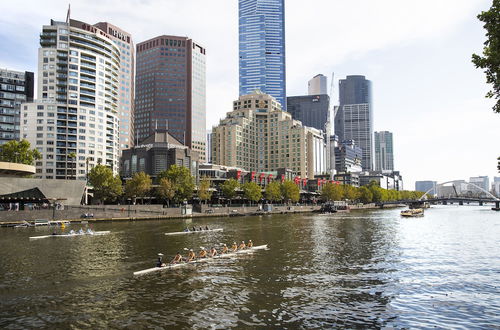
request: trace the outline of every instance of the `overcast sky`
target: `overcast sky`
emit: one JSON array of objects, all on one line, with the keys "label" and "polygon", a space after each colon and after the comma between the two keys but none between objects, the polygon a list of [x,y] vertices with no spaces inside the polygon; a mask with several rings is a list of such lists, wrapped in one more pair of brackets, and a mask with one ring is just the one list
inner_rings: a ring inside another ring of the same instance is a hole
[{"label": "overcast sky", "polygon": [[[440,182],[480,175],[499,176],[496,172],[496,159],[500,154],[500,116],[493,113],[491,109],[493,102],[483,97],[488,90],[483,73],[471,64],[471,53],[480,52],[485,38],[481,23],[475,18],[479,12],[490,8],[491,0],[312,0],[308,1],[286,0],[287,96],[307,94],[307,80],[320,72],[329,77],[335,73],[334,100],[338,99],[338,79],[354,74],[364,75],[373,82],[374,129],[394,132],[395,154],[395,167],[403,173],[406,189],[414,189],[414,180],[436,180]],[[107,21],[131,33],[135,43],[163,34],[188,36],[207,48],[207,128],[212,128],[232,107],[232,101],[238,98],[238,15],[237,0],[76,0],[71,2],[71,18],[91,23]],[[42,25],[50,23],[50,19],[65,20],[68,1],[33,0],[29,1],[2,1],[0,23],[0,67],[19,70],[36,71],[38,40]]]}]

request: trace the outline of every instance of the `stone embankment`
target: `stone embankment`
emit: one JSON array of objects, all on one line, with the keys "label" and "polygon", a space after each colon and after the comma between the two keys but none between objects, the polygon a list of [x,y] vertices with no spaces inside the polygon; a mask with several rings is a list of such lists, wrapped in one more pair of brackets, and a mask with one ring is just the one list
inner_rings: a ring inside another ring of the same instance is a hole
[{"label": "stone embankment", "polygon": [[[212,217],[262,215],[292,213],[305,213],[319,210],[320,206],[316,205],[295,205],[291,206],[285,205],[273,205],[272,210],[267,212],[261,211],[257,205],[249,206],[212,206],[204,205],[195,207],[191,215],[185,213],[183,209],[179,207],[166,208],[161,205],[89,205],[87,206],[66,206],[62,209],[21,210],[19,211],[0,211],[0,226],[13,226],[24,223],[26,221],[32,223],[38,220],[48,220],[52,221],[65,220],[72,222],[81,222],[82,220],[90,222],[109,221],[163,220],[187,218]],[[366,205],[351,205],[349,210],[372,209],[380,208],[374,204],[368,204]]]}]

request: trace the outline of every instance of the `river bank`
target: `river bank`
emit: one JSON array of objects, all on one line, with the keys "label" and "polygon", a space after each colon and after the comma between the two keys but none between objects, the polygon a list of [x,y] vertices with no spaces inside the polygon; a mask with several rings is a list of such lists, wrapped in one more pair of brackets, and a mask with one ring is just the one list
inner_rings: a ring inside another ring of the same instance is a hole
[{"label": "river bank", "polygon": [[[116,205],[90,205],[88,206],[66,206],[65,209],[57,210],[48,209],[44,210],[4,211],[0,214],[0,227],[13,227],[27,222],[31,224],[52,221],[69,221],[70,223],[93,222],[128,221],[155,220],[168,220],[188,218],[236,217],[255,215],[267,215],[297,213],[311,213],[319,210],[321,205],[281,205],[273,206],[271,211],[263,212],[257,205],[249,206],[216,206],[202,205],[190,214],[184,214],[182,208],[165,208],[161,205],[128,205],[124,206]],[[338,213],[360,210],[375,209],[381,208],[373,203],[364,205],[350,205],[350,210],[342,210]],[[384,208],[404,207],[401,205],[391,205]]]}]

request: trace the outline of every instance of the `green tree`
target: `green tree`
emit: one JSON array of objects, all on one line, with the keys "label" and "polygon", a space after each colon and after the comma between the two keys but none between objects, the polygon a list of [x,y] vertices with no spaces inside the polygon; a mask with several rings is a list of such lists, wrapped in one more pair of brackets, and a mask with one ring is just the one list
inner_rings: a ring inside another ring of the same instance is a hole
[{"label": "green tree", "polygon": [[188,168],[181,166],[173,165],[166,171],[161,172],[158,176],[158,180],[161,181],[162,178],[166,178],[170,180],[173,185],[175,192],[175,194],[173,198],[174,202],[179,203],[185,200],[188,200],[192,198],[195,187],[194,179],[190,172]]},{"label": "green tree", "polygon": [[484,11],[476,17],[483,22],[486,33],[486,40],[484,43],[483,56],[475,54],[472,55],[472,62],[475,64],[476,68],[484,69],[487,83],[492,85],[492,89],[486,95],[487,98],[492,98],[496,99],[496,103],[493,108],[495,112],[500,113],[500,0],[493,0],[492,6],[488,11]]},{"label": "green tree", "polygon": [[265,195],[266,199],[272,202],[274,202],[278,201],[282,199],[281,188],[279,183],[274,181],[267,185],[265,191]]},{"label": "green tree", "polygon": [[159,185],[156,190],[157,192],[157,196],[162,199],[166,200],[167,204],[167,206],[170,206],[170,201],[174,198],[175,194],[175,190],[174,185],[168,178],[161,178],[159,181]]},{"label": "green tree", "polygon": [[212,192],[210,191],[211,185],[210,180],[209,182],[208,178],[202,178],[200,181],[200,183],[198,189],[198,197],[203,201],[206,203],[207,200],[211,199],[212,195]]},{"label": "green tree", "polygon": [[105,202],[108,201],[113,201],[122,194],[122,183],[118,175],[114,176],[112,170],[104,165],[98,165],[91,169],[88,175],[89,183],[93,188],[94,192],[94,197],[99,201]]},{"label": "green tree", "polygon": [[125,195],[130,198],[145,197],[147,193],[151,190],[152,182],[151,177],[147,174],[143,172],[137,172],[131,180],[127,181],[125,187]]},{"label": "green tree", "polygon": [[17,163],[29,165],[33,165],[35,160],[42,158],[41,154],[35,149],[30,149],[31,145],[27,140],[24,139],[20,141],[13,140],[9,141],[0,147],[0,161]]},{"label": "green tree", "polygon": [[352,201],[357,200],[359,197],[359,193],[357,188],[351,185],[343,185],[343,189],[344,191],[343,195],[345,199]]},{"label": "green tree", "polygon": [[359,188],[359,199],[362,203],[366,204],[371,203],[373,199],[373,195],[369,188],[365,186]]},{"label": "green tree", "polygon": [[289,180],[286,180],[281,186],[281,193],[283,197],[286,202],[298,202],[300,198],[300,190],[298,186],[293,182]]},{"label": "green tree", "polygon": [[321,195],[324,201],[337,201],[342,200],[343,194],[343,190],[339,185],[329,182],[328,182],[323,185],[321,192]]},{"label": "green tree", "polygon": [[244,184],[243,183],[242,189],[245,197],[249,200],[254,202],[258,202],[262,197],[262,193],[261,188],[258,184],[252,181]]},{"label": "green tree", "polygon": [[236,195],[236,190],[239,186],[239,183],[234,179],[229,179],[224,182],[221,187],[222,192],[224,196],[228,199],[231,205],[231,201]]}]

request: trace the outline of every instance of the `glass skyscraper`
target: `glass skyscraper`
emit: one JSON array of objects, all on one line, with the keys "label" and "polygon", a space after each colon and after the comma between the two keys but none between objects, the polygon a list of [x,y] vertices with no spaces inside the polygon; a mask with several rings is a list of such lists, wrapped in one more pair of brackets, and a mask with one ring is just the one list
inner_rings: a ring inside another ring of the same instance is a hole
[{"label": "glass skyscraper", "polygon": [[286,78],[285,55],[285,33],[284,0],[239,0],[239,95],[251,94],[258,89],[276,98],[284,109],[286,106]]}]

